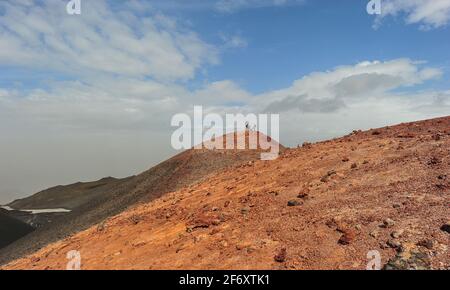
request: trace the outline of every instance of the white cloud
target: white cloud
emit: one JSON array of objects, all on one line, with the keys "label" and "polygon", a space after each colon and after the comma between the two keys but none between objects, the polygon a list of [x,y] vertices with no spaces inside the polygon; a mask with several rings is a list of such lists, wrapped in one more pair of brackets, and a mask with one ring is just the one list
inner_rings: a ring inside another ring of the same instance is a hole
[{"label": "white cloud", "polygon": [[338,67],[331,71],[312,73],[294,82],[291,87],[263,94],[258,100],[265,99],[269,104],[265,110],[283,111],[297,109],[303,112],[329,112],[341,109],[349,102],[366,101],[371,98],[377,98],[385,96],[395,89],[408,87],[420,84],[425,81],[437,78],[443,73],[440,70],[428,67],[422,68],[423,64],[419,62],[415,62],[408,59],[399,59],[395,60],[382,62],[377,61],[369,62],[362,62],[353,66],[344,66]]},{"label": "white cloud", "polygon": [[[83,1],[82,16],[70,16],[65,13],[66,1],[59,0],[37,1],[26,1],[19,5],[14,1],[0,1],[0,8],[4,11],[0,17],[0,63],[7,64],[38,67],[72,73],[79,75],[87,73],[104,73],[134,77],[149,77],[165,80],[184,80],[193,78],[197,70],[208,64],[215,64],[218,60],[216,48],[202,41],[195,32],[182,28],[169,18],[154,13],[150,16],[136,16],[142,11],[134,10],[137,5],[124,5],[120,11],[114,10],[105,0]],[[144,4],[140,0],[132,2]]]},{"label": "white cloud", "polygon": [[450,0],[382,0],[382,13],[376,22],[376,26],[379,26],[382,19],[388,16],[406,16],[406,23],[411,24],[420,24],[423,29],[437,28],[445,26],[450,22]]},{"label": "white cloud", "polygon": [[235,35],[229,36],[224,34],[220,34],[220,36],[224,44],[223,45],[224,48],[227,49],[241,48],[245,48],[248,46],[248,42],[246,39],[239,35]]}]

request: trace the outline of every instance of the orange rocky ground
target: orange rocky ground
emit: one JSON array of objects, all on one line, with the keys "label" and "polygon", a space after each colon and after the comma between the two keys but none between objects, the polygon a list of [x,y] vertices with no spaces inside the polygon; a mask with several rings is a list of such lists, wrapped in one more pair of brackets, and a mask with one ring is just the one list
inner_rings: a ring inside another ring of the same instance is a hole
[{"label": "orange rocky ground", "polygon": [[79,234],[51,245],[30,256],[5,265],[4,269],[66,269],[66,253],[72,250],[80,250],[83,269],[365,269],[368,262],[367,253],[372,250],[380,251],[383,265],[388,268],[435,269],[448,269],[450,265],[450,198],[450,117],[361,132],[355,132],[342,138],[286,150],[276,161],[258,161],[228,169],[197,184],[166,195],[149,203],[137,206]]}]

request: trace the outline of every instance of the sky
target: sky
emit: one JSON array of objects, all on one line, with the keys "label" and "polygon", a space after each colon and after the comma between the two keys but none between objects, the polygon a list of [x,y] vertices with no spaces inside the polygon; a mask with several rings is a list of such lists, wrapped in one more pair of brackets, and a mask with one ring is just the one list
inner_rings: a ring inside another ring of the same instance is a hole
[{"label": "sky", "polygon": [[366,9],[369,0],[330,1],[294,0],[151,0],[147,1],[81,0],[81,15],[69,15],[66,10],[67,0],[1,0],[0,9],[0,205],[55,185],[99,179],[106,176],[123,177],[139,173],[175,154],[170,143],[172,133],[171,118],[178,113],[193,114],[193,105],[201,105],[206,112],[229,113],[280,113],[280,142],[288,146],[340,136],[357,129],[367,129],[404,122],[450,115],[450,0],[381,0],[381,15],[369,15]]}]

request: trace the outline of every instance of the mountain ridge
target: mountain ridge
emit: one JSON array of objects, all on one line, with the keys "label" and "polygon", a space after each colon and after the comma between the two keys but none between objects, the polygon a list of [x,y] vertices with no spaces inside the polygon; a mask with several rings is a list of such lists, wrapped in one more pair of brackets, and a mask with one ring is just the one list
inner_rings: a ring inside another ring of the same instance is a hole
[{"label": "mountain ridge", "polygon": [[[48,244],[77,233],[105,220],[138,203],[150,201],[160,197],[166,193],[189,185],[198,182],[207,176],[218,172],[227,167],[259,159],[261,150],[211,150],[205,149],[199,150],[191,149],[182,152],[142,173],[123,180],[116,180],[111,184],[92,189],[98,193],[86,202],[74,207],[71,212],[57,218],[50,224],[33,232],[5,248],[0,250],[0,265],[16,259],[40,249]],[[17,203],[39,200],[38,195]],[[92,183],[77,183],[73,186],[85,186]],[[62,189],[57,186],[56,191]]]},{"label": "mountain ridge", "polygon": [[160,198],[133,207],[73,236],[61,240],[29,256],[6,265],[3,269],[65,269],[67,250],[77,250],[82,255],[82,269],[365,269],[368,262],[367,255],[376,251],[380,254],[382,265],[388,269],[450,269],[450,255],[448,248],[450,210],[447,197],[450,192],[450,180],[447,175],[450,170],[450,116],[365,131],[356,131],[346,136],[293,149],[286,149],[277,160],[246,162],[207,176],[202,180],[166,194]]}]

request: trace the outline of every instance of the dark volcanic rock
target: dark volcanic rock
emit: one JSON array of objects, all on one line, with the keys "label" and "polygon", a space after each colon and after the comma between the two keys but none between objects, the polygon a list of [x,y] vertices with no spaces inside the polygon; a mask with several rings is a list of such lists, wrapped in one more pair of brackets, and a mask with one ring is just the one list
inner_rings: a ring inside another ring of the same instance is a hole
[{"label": "dark volcanic rock", "polygon": [[0,249],[23,237],[28,234],[34,230],[34,228],[23,222],[10,216],[6,210],[0,209]]}]

